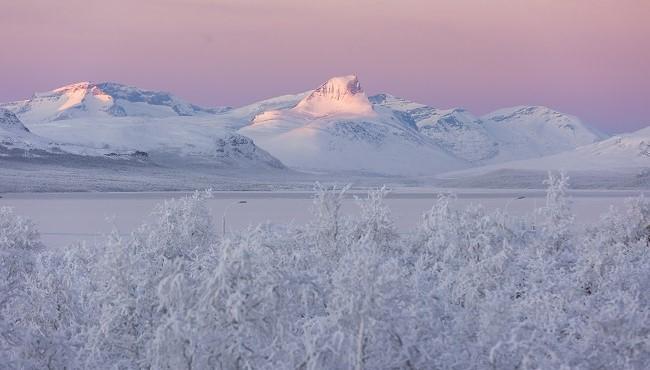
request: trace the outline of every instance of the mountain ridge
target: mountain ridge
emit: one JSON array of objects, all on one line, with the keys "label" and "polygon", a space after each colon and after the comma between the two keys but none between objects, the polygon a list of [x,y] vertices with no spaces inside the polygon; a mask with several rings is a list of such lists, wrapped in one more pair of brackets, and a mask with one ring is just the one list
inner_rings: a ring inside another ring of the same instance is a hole
[{"label": "mountain ridge", "polygon": [[76,149],[87,147],[89,153],[108,151],[112,153],[144,152],[175,159],[176,165],[195,160],[237,163],[235,157],[248,161],[244,167],[251,167],[258,160],[273,168],[287,167],[306,171],[325,172],[344,172],[355,171],[370,174],[419,176],[555,155],[607,139],[605,135],[573,116],[542,106],[518,106],[499,109],[478,117],[462,107],[442,109],[384,93],[367,96],[356,74],[330,78],[314,89],[305,92],[274,97],[239,107],[214,109],[201,107],[182,100],[169,93],[142,89],[112,82],[97,83],[83,82],[68,85],[43,93],[35,93],[31,99],[0,105],[17,115],[24,123],[23,127],[41,137]]},{"label": "mountain ridge", "polygon": [[30,99],[0,104],[0,107],[10,110],[22,119],[30,123],[45,123],[54,121],[81,118],[108,117],[123,117],[127,116],[156,118],[174,116],[191,116],[205,114],[215,114],[227,111],[230,107],[216,108],[205,108],[184,101],[167,92],[142,89],[123,84],[112,82],[95,83],[84,81],[63,86],[47,92],[34,93]]},{"label": "mountain ridge", "polygon": [[565,114],[543,106],[519,106],[503,108],[479,117],[475,116],[463,108],[439,109],[383,93],[369,97],[374,104],[388,107],[405,113],[411,116],[422,133],[432,138],[442,147],[446,148],[457,156],[479,165],[550,155],[602,140],[608,136],[581,122],[577,117]]}]

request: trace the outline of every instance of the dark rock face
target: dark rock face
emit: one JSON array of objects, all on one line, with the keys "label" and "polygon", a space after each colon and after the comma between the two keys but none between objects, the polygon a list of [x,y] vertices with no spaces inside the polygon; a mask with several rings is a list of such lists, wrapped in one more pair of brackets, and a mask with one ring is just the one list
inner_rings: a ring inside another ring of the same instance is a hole
[{"label": "dark rock face", "polygon": [[29,131],[22,123],[14,113],[6,109],[0,108],[0,128],[3,128],[13,130],[18,130],[22,131],[29,132]]},{"label": "dark rock face", "polygon": [[113,152],[105,154],[106,157],[117,159],[135,160],[140,161],[145,161],[149,159],[149,155],[147,152],[141,151],[135,150],[137,151],[126,153],[117,153]]},{"label": "dark rock face", "polygon": [[340,100],[345,96],[358,94],[363,92],[360,82],[356,76],[345,76],[347,77],[333,79],[326,82],[312,92],[312,93],[308,99],[318,96],[328,97],[334,100]]},{"label": "dark rock face", "polygon": [[[169,93],[165,92],[147,90],[139,89],[116,83],[108,82],[96,84],[98,89],[116,99],[120,99],[136,103],[144,103],[152,105],[169,106],[180,116],[190,116],[199,112],[208,111],[195,105],[180,102]],[[126,115],[122,107],[117,106],[116,110],[112,112],[117,116],[121,116]]]},{"label": "dark rock face", "polygon": [[639,145],[639,147],[640,155],[648,157],[650,157],[650,142],[648,142],[642,141]]},{"label": "dark rock face", "polygon": [[251,164],[258,163],[262,163],[269,167],[281,169],[286,167],[277,159],[265,151],[259,148],[254,144],[253,140],[245,136],[237,134],[230,134],[225,137],[217,139],[216,143],[215,156],[227,162],[239,163],[241,159],[247,159]]}]

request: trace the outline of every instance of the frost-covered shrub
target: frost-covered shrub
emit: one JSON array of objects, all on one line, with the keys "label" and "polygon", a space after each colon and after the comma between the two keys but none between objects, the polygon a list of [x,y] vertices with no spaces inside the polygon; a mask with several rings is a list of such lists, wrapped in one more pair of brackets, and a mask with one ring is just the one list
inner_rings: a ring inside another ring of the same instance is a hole
[{"label": "frost-covered shrub", "polygon": [[650,362],[650,347],[647,342],[650,336],[650,275],[647,270],[650,265],[650,246],[647,239],[646,229],[650,222],[650,201],[643,197],[627,200],[623,209],[612,208],[609,212],[602,216],[601,221],[587,231],[584,242],[579,245],[579,257],[576,267],[576,279],[580,285],[579,296],[581,305],[576,305],[577,317],[581,318],[580,334],[583,340],[577,343],[583,352],[588,367],[597,367],[642,368]]},{"label": "frost-covered shrub", "polygon": [[538,246],[544,253],[552,253],[561,252],[566,248],[572,248],[571,239],[574,233],[574,217],[571,211],[571,203],[566,194],[569,179],[563,172],[558,177],[549,171],[549,178],[544,182],[547,186],[546,202],[544,206],[537,210],[537,224],[536,226],[539,230]]},{"label": "frost-covered shrub", "polygon": [[60,251],[41,247],[35,227],[6,209],[0,209],[0,251],[2,255],[0,290],[0,367],[14,368],[297,369],[418,369],[441,368],[484,369],[645,369],[650,361],[650,283],[649,202],[644,198],[628,201],[622,210],[613,209],[585,232],[573,224],[565,176],[549,176],[546,203],[529,218],[514,221],[501,211],[490,212],[479,206],[459,207],[450,196],[441,196],[409,235],[398,235],[385,202],[386,189],[375,190],[356,201],[361,211],[353,218],[341,212],[347,188],[327,190],[317,185],[313,220],[305,225],[262,225],[219,239],[206,204],[209,192],[163,203],[130,237],[110,236],[99,246],[76,245]]},{"label": "frost-covered shrub", "polygon": [[349,222],[341,212],[342,203],[345,198],[345,194],[349,188],[348,186],[339,189],[335,186],[329,190],[317,183],[315,187],[315,194],[312,209],[313,220],[308,226],[309,235],[315,239],[315,244],[323,253],[328,255],[332,259],[339,257],[342,252],[340,249],[342,244],[346,243],[345,239],[350,237]]},{"label": "frost-covered shrub", "polygon": [[503,285],[508,276],[503,273],[510,259],[509,235],[493,215],[488,214],[481,206],[470,206],[464,210],[452,209],[452,198],[441,196],[436,202],[430,211],[424,215],[413,244],[412,259],[419,259],[435,272],[435,283],[440,289],[444,289],[454,302],[463,307],[472,306],[489,290],[494,290]]},{"label": "frost-covered shrub", "polygon": [[84,244],[70,245],[63,251],[50,249],[46,249],[39,255],[28,290],[31,301],[35,303],[26,313],[26,317],[33,329],[29,339],[25,344],[24,349],[26,356],[31,359],[36,368],[49,368],[80,367],[78,357],[88,337],[87,331],[94,323],[97,318],[97,311],[93,310],[95,299],[93,293],[96,287],[95,282],[92,278],[94,259],[93,251]]},{"label": "frost-covered shrub", "polygon": [[[120,367],[131,368],[153,363],[152,359],[156,357],[156,349],[152,347],[160,333],[160,328],[167,320],[165,308],[160,302],[166,298],[161,293],[175,294],[174,290],[160,288],[173,276],[177,278],[179,271],[188,282],[198,278],[201,271],[213,267],[216,235],[211,217],[205,203],[211,193],[197,193],[189,197],[165,202],[154,210],[151,216],[152,221],[144,224],[129,238],[122,238],[116,235],[111,236],[96,263],[94,272],[98,286],[94,296],[100,324],[92,328],[91,338],[87,343],[84,353],[86,364],[93,367],[106,363],[112,363]],[[189,299],[195,288],[185,287],[183,299]]]},{"label": "frost-covered shrub", "polygon": [[25,316],[41,302],[32,302],[28,289],[36,269],[36,263],[41,247],[37,231],[33,223],[15,214],[11,208],[0,207],[0,356],[8,367],[17,367],[20,363],[33,366],[24,349],[30,340],[33,328]]},{"label": "frost-covered shrub", "polygon": [[39,240],[39,235],[34,225],[30,220],[22,218],[14,213],[12,208],[6,207],[0,207],[0,251],[7,253],[6,256],[9,256],[9,251],[24,251],[32,254],[36,251],[41,248],[41,244]]},{"label": "frost-covered shrub", "polygon": [[387,250],[392,248],[391,244],[396,241],[398,236],[389,209],[383,201],[388,193],[387,187],[368,191],[366,198],[355,198],[357,204],[360,210],[360,215],[356,223],[355,231],[353,231],[355,240],[359,240],[365,238],[371,238],[374,243],[380,248]]}]

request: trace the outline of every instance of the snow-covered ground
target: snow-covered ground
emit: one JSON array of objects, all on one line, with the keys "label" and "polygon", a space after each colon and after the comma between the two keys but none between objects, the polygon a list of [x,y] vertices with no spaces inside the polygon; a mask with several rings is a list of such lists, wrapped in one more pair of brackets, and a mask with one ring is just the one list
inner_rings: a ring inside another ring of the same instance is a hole
[{"label": "snow-covered ground", "polygon": [[[150,213],[155,205],[167,199],[176,198],[189,193],[177,192],[114,193],[31,193],[3,194],[0,205],[14,207],[17,213],[31,218],[36,224],[46,245],[63,247],[77,241],[85,240],[91,243],[101,240],[114,229],[123,235],[132,232]],[[537,190],[493,190],[489,189],[455,190],[416,188],[403,188],[390,192],[385,202],[390,208],[398,230],[407,234],[417,224],[423,214],[431,208],[439,194],[452,191],[457,198],[456,206],[463,207],[472,204],[480,204],[489,210],[503,209],[516,216],[527,217],[544,202],[544,192]],[[215,192],[207,202],[220,231],[224,207],[228,206],[227,217],[227,231],[240,231],[248,227],[264,223],[303,225],[311,216],[310,209],[314,192],[304,191],[247,192],[235,191],[231,192]],[[625,198],[643,195],[644,191],[616,191],[583,190],[570,192],[577,223],[582,226],[593,224],[611,205],[621,206]],[[343,204],[343,212],[352,214],[359,213],[353,195],[363,197],[364,191],[351,192]],[[240,200],[246,200],[247,204],[233,204]]]}]

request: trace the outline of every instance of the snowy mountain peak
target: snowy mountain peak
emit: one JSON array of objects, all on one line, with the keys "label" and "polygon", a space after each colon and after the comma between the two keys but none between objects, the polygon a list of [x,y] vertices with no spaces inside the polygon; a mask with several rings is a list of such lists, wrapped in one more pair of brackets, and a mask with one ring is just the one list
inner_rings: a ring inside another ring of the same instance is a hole
[{"label": "snowy mountain peak", "polygon": [[81,118],[123,117],[125,116],[157,118],[179,116],[189,116],[220,113],[223,109],[206,109],[186,102],[166,92],[147,90],[112,82],[96,83],[85,81],[68,85],[43,93],[37,93],[27,100],[3,104],[0,106],[13,112],[24,122],[28,124],[49,122],[68,119]]},{"label": "snowy mountain peak", "polygon": [[347,95],[354,95],[359,93],[363,93],[363,91],[356,75],[350,75],[346,76],[331,78],[312,93],[330,97],[331,99],[342,100]]},{"label": "snowy mountain peak", "polygon": [[30,132],[22,123],[16,115],[12,112],[6,109],[0,108],[0,128],[8,130],[17,131],[21,131]]},{"label": "snowy mountain peak", "polygon": [[[88,81],[82,81],[84,82],[79,82],[63,86],[55,89],[50,92],[53,93],[64,93],[81,90],[87,90],[91,88],[92,87],[92,83]],[[45,93],[43,94],[47,94],[49,93]]]},{"label": "snowy mountain peak", "polygon": [[369,115],[373,113],[372,105],[364,92],[358,79],[355,75],[347,75],[349,76],[334,77],[325,82],[297,104],[293,111],[303,113],[307,113],[314,116],[324,116],[334,114],[344,114]]}]

